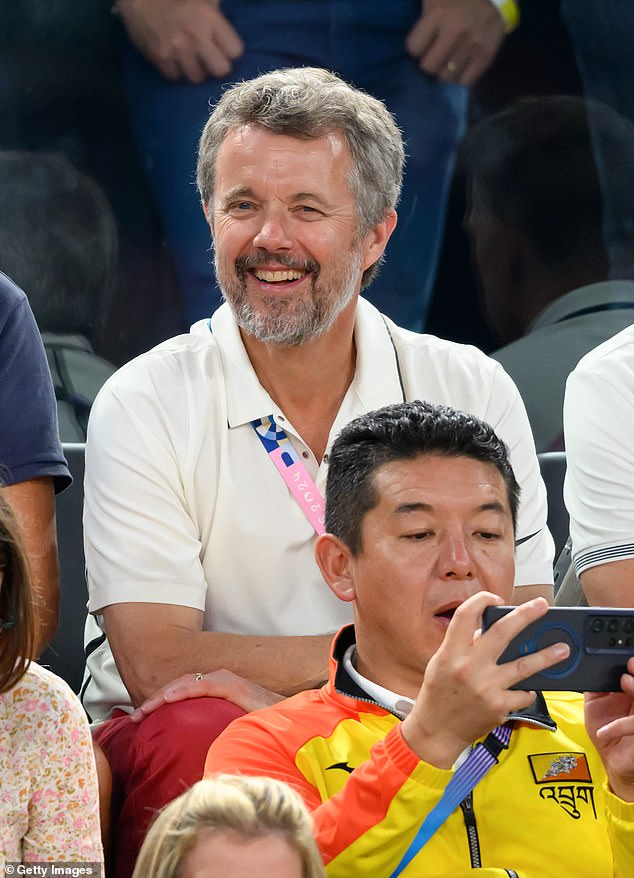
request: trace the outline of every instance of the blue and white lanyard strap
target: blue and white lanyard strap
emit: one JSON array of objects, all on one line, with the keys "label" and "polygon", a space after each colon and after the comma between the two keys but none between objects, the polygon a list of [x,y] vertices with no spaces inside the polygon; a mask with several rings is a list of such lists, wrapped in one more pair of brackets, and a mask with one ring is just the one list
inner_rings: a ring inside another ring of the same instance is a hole
[{"label": "blue and white lanyard strap", "polygon": [[251,424],[262,444],[304,513],[319,536],[325,532],[325,504],[321,494],[283,429],[277,426],[273,415],[253,420]]},{"label": "blue and white lanyard strap", "polygon": [[511,724],[505,724],[494,729],[483,742],[477,744],[463,763],[454,773],[438,803],[429,813],[390,878],[397,878],[450,815],[461,803],[493,765],[497,763],[500,751],[508,748],[512,729]]}]

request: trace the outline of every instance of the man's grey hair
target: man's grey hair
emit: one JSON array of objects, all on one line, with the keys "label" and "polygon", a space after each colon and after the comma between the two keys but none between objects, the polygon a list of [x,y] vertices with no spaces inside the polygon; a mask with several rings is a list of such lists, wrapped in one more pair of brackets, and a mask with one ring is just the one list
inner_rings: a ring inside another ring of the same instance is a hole
[{"label": "man's grey hair", "polygon": [[[203,202],[209,207],[214,195],[216,162],[219,148],[229,132],[246,125],[260,126],[273,133],[311,140],[335,132],[342,134],[352,154],[353,168],[349,181],[356,200],[360,237],[385,219],[398,203],[403,176],[404,152],[402,136],[392,115],[381,101],[349,85],[332,73],[320,68],[304,67],[278,70],[232,86],[223,93],[206,124],[199,144],[197,183]],[[372,278],[374,265],[364,273],[363,286]]]}]

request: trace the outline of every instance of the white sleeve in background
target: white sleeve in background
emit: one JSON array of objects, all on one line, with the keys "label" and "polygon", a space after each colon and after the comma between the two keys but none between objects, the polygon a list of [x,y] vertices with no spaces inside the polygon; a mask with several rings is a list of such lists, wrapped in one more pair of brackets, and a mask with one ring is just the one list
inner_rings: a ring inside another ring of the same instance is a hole
[{"label": "white sleeve in background", "polygon": [[564,426],[567,460],[564,498],[570,515],[574,562],[577,573],[605,563],[634,557],[634,327],[630,327],[585,356],[568,378],[564,406]]},{"label": "white sleeve in background", "polygon": [[482,417],[493,426],[499,437],[506,443],[514,473],[521,490],[516,535],[516,586],[543,584],[553,584],[554,543],[547,526],[547,492],[541,476],[532,433],[527,414],[519,392],[512,380],[499,365],[495,372],[486,411]]}]

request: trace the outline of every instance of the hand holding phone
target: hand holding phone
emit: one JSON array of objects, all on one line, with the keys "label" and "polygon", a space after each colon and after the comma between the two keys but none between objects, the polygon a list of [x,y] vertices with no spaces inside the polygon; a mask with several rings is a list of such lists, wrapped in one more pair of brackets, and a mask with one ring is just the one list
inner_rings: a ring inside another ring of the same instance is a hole
[{"label": "hand holding phone", "polygon": [[[536,689],[595,692],[621,692],[621,675],[625,672],[628,659],[634,655],[634,609],[586,607],[553,607],[541,618],[531,623],[512,639],[498,660],[499,665],[533,653],[547,646],[560,642],[568,644],[570,651],[568,658],[509,687],[513,689],[530,690]],[[488,606],[483,613],[483,632],[500,618],[512,611],[514,607]]]}]

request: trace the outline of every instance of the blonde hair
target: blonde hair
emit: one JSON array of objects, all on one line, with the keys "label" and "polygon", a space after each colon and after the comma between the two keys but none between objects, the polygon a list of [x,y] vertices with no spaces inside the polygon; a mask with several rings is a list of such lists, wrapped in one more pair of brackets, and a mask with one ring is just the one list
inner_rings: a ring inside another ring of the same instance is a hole
[{"label": "blonde hair", "polygon": [[272,778],[219,775],[214,778],[200,781],[189,790],[167,805],[158,816],[147,834],[138,857],[132,878],[177,878],[181,873],[184,861],[202,834],[206,836],[211,832],[233,831],[249,840],[272,834],[282,837],[299,856],[302,864],[302,878],[325,878],[323,864],[314,839],[311,818],[300,796],[287,785]]}]

